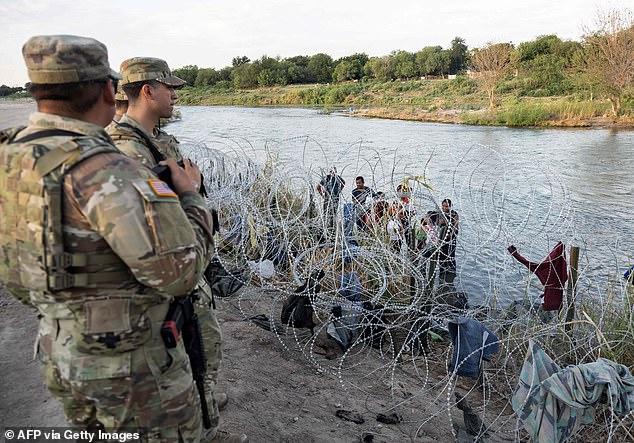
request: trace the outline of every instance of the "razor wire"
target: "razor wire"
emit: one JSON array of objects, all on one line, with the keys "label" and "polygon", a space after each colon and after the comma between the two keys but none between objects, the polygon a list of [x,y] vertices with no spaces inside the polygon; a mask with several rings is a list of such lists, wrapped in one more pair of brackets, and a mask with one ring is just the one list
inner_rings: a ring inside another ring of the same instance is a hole
[{"label": "razor wire", "polygon": [[[226,270],[248,286],[234,300],[246,320],[259,317],[287,352],[300,352],[312,368],[335,377],[348,394],[370,398],[379,394],[369,387],[384,386],[390,394],[386,411],[397,411],[424,399],[440,405],[435,413],[410,424],[410,438],[420,436],[426,426],[441,422],[449,425],[455,439],[459,400],[466,397],[485,423],[475,441],[523,441],[527,435],[510,405],[530,339],[536,342],[561,366],[593,362],[601,356],[634,367],[634,289],[619,276],[624,263],[631,264],[634,246],[628,232],[603,245],[600,258],[592,257],[571,194],[555,169],[519,164],[483,144],[463,147],[421,146],[421,155],[412,160],[396,151],[382,153],[360,140],[340,150],[347,154],[338,155],[308,136],[266,143],[261,149],[244,140],[218,137],[203,143],[182,140],[183,151],[199,165],[205,179],[208,203],[220,213],[221,227],[216,244],[216,256]],[[342,194],[334,231],[328,231],[327,214],[315,187],[333,164],[346,176],[364,175],[370,188],[382,192],[388,209],[399,202],[398,185],[407,185],[415,215],[411,220],[413,230],[418,229],[427,211],[440,211],[442,200],[449,195],[461,218],[456,253],[458,262],[454,284],[441,285],[431,259],[406,240],[399,249],[390,242],[384,218],[360,227],[355,223],[348,186]],[[565,295],[560,313],[536,310],[536,297],[541,291],[540,282],[505,251],[513,243],[526,257],[545,257],[558,240],[581,248],[575,299]],[[476,380],[465,380],[449,369],[453,346],[447,337],[447,322],[459,316],[477,319],[499,336],[499,351]],[[315,270],[324,270],[320,291],[309,295],[316,325],[312,332],[279,321],[283,304]],[[619,418],[608,404],[599,408],[595,421],[574,436],[575,441],[626,441],[634,435],[633,414]],[[341,276],[352,271],[360,277],[359,299],[351,300],[342,295]],[[344,346],[335,339],[338,330],[349,336]],[[408,395],[401,395],[402,386],[407,386]],[[284,152],[294,152],[285,159]]]}]

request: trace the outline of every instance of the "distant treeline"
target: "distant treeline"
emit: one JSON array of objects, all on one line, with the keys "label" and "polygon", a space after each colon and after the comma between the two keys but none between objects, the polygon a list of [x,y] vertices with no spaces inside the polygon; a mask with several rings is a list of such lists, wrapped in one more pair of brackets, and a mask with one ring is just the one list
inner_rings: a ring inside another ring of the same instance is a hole
[{"label": "distant treeline", "polygon": [[577,100],[609,99],[614,116],[618,116],[634,95],[634,16],[630,10],[613,10],[597,14],[597,29],[587,30],[581,42],[560,39],[557,35],[544,35],[518,45],[510,43],[489,43],[481,48],[469,49],[462,37],[454,37],[447,50],[437,46],[427,46],[416,52],[399,50],[382,57],[370,57],[364,53],[356,53],[336,60],[324,53],[307,56],[302,55],[286,58],[263,56],[254,62],[245,56],[234,57],[232,65],[218,70],[191,65],[175,70],[176,74],[186,80],[190,86],[223,90],[246,90],[261,87],[281,86],[298,84],[356,82],[365,84],[398,80],[434,79],[463,74],[476,81],[481,91],[486,92],[491,110],[497,106],[496,97],[500,94],[512,94],[519,98],[527,97],[574,96]]},{"label": "distant treeline", "polygon": [[[444,49],[440,46],[428,46],[416,52],[399,50],[383,57],[370,57],[364,53],[357,53],[334,60],[330,55],[321,53],[310,56],[297,56],[286,58],[264,56],[252,62],[247,56],[234,57],[232,65],[221,69],[206,68],[190,65],[175,70],[175,74],[187,81],[189,86],[213,86],[229,89],[248,89],[260,86],[280,86],[292,84],[324,83],[357,80],[372,80],[383,81],[416,79],[421,77],[444,78],[449,75],[463,73],[471,67],[472,53],[462,38],[456,37],[451,41],[449,49]],[[574,70],[575,59],[582,56],[582,45],[578,42],[562,40],[555,35],[546,35],[514,47],[511,55],[515,69],[522,74],[516,85],[530,95],[550,95],[570,92],[574,85],[567,71]]]},{"label": "distant treeline", "polygon": [[429,75],[440,76],[461,72],[468,67],[469,49],[462,38],[456,37],[451,43],[450,49],[444,49],[440,46],[429,46],[415,53],[404,51],[395,51],[385,57],[370,57],[364,53],[357,53],[334,60],[329,54],[321,53],[310,56],[301,55],[286,58],[263,56],[259,60],[252,61],[246,56],[235,57],[232,61],[232,65],[218,70],[211,68],[200,68],[194,65],[189,65],[175,70],[175,74],[184,79],[192,86],[215,86],[240,89],[246,89],[262,86],[280,86],[292,84],[324,83],[368,79],[387,80],[416,78]]},{"label": "distant treeline", "polygon": [[2,84],[4,85],[0,85],[0,97],[6,97],[14,94],[26,92],[25,88],[21,87],[12,87]]}]

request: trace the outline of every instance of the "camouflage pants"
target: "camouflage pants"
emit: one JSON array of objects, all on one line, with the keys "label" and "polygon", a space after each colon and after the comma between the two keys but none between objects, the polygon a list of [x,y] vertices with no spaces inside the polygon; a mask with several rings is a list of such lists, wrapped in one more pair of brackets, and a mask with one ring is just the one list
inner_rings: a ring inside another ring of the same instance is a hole
[{"label": "camouflage pants", "polygon": [[212,431],[218,427],[220,418],[217,404],[213,395],[216,390],[218,379],[218,375],[222,359],[221,342],[221,330],[212,303],[212,298],[211,291],[207,283],[203,279],[199,286],[201,294],[200,299],[195,305],[195,310],[198,317],[206,355],[207,359],[207,373],[205,379],[205,394],[211,419]]},{"label": "camouflage pants", "polygon": [[153,338],[136,350],[112,355],[90,355],[77,352],[72,332],[74,320],[40,320],[39,354],[43,365],[45,381],[52,395],[59,399],[63,406],[67,419],[71,424],[85,427],[98,422],[110,431],[119,429],[133,432],[140,429],[144,431],[147,437],[144,441],[151,443],[186,442],[200,442],[202,435],[202,429],[199,398],[192,379],[188,358],[181,341],[174,349],[166,349],[158,333],[168,307],[162,306],[156,317],[162,320],[153,322]]}]

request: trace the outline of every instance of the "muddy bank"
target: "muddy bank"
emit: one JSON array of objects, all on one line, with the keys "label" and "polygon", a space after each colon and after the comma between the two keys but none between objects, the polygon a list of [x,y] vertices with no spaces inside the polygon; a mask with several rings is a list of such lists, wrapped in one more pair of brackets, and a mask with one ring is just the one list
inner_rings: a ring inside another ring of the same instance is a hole
[{"label": "muddy bank", "polygon": [[[466,114],[472,114],[481,113],[487,111],[466,111],[458,109],[452,109],[440,110],[431,112],[422,110],[412,109],[405,110],[397,108],[369,108],[367,109],[356,109],[352,111],[344,111],[351,115],[357,117],[413,121],[454,124],[465,124],[461,117]],[[617,118],[606,116],[586,118],[576,118],[557,120],[550,120],[539,123],[538,127],[551,128],[601,128],[634,129],[634,118],[630,117],[623,117]]]}]

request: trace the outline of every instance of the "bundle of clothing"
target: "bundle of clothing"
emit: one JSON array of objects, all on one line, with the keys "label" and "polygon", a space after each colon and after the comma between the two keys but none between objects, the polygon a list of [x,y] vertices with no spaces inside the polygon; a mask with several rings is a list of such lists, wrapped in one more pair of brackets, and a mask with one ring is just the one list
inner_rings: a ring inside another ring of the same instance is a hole
[{"label": "bundle of clothing", "polygon": [[614,414],[621,417],[634,412],[634,377],[626,366],[601,358],[592,363],[572,365],[562,369],[544,352],[538,344],[530,339],[525,360],[516,389],[512,398],[512,406],[532,440],[536,442],[565,442],[584,425],[593,423],[598,403],[608,403]]}]

